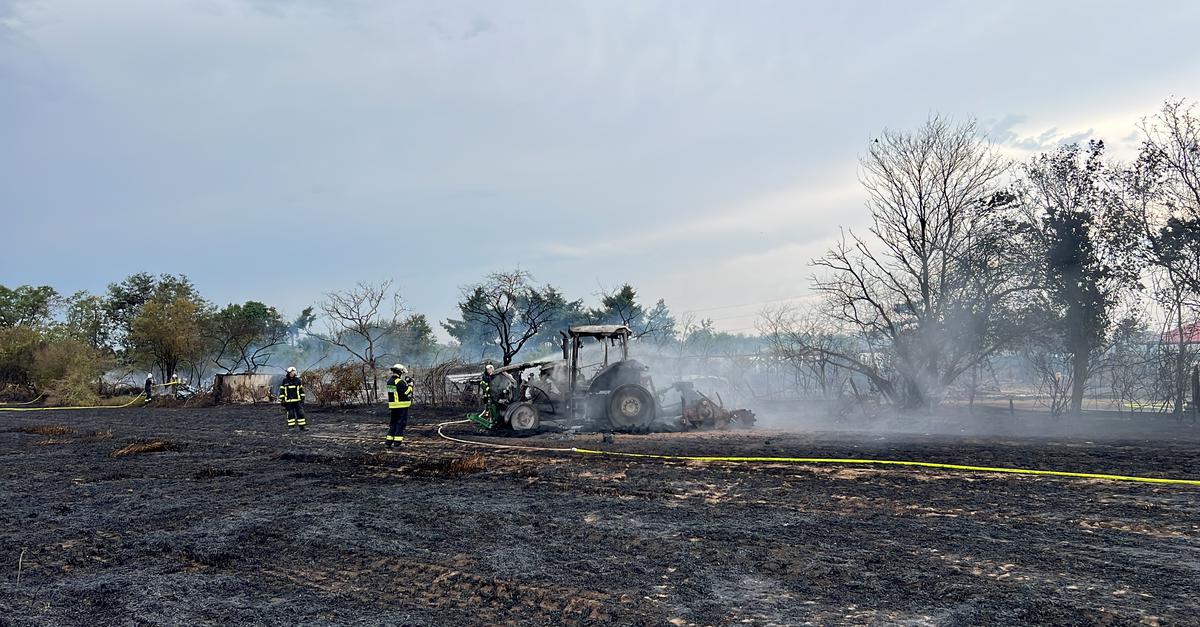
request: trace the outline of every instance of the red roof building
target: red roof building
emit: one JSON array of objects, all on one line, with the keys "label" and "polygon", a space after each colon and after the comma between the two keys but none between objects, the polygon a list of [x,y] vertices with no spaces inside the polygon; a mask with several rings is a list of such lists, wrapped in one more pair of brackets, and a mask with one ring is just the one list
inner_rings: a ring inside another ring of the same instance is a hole
[{"label": "red roof building", "polygon": [[[1200,344],[1200,321],[1183,326],[1182,332],[1185,344]],[[1178,344],[1180,339],[1180,332],[1176,329],[1171,329],[1162,335],[1161,339],[1163,343],[1172,344]]]}]

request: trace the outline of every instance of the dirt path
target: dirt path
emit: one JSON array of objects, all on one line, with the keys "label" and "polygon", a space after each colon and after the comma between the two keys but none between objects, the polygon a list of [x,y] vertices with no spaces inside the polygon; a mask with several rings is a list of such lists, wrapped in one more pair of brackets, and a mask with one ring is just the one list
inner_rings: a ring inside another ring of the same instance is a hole
[{"label": "dirt path", "polygon": [[[270,408],[0,414],[0,624],[296,624],[808,624],[1179,624],[1194,621],[1200,566],[1200,488],[901,469],[654,462],[468,447],[434,438],[435,415],[416,415],[412,445],[400,454],[382,449],[383,418],[363,414],[316,413],[305,436],[282,435],[281,420]],[[1186,440],[1071,441],[756,432],[619,437],[612,450],[664,453],[880,457],[1200,478],[1200,443]],[[544,435],[519,441],[548,446],[600,446],[597,438]],[[165,450],[111,458],[116,449],[151,440],[165,440]]]}]

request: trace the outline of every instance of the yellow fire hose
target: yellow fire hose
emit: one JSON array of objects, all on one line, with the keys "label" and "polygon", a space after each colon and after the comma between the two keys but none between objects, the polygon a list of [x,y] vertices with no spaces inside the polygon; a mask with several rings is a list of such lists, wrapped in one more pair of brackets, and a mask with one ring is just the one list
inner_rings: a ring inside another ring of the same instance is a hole
[{"label": "yellow fire hose", "polygon": [[[127,404],[118,406],[111,406],[107,405],[83,407],[67,406],[54,407],[26,408],[16,407],[22,405],[31,405],[44,398],[44,393],[33,400],[21,403],[0,403],[0,411],[38,411],[61,410],[90,409],[101,409],[124,408],[132,405],[140,398],[144,395],[144,391]],[[153,384],[154,387],[167,387],[183,385],[183,381],[176,381],[159,384]]]},{"label": "yellow fire hose", "polygon": [[1200,486],[1200,479],[1180,479],[1033,469],[977,466],[919,461],[840,458],[696,456],[630,453],[577,448],[560,448],[499,444],[456,438],[445,435],[442,430],[447,425],[464,423],[468,420],[441,423],[437,427],[438,436],[448,440],[472,445],[498,448],[534,450],[552,452],[568,452],[578,454],[647,460],[703,462],[797,464],[875,465],[933,468],[974,472],[1032,475],[1178,485]]},{"label": "yellow fire hose", "polygon": [[140,392],[134,399],[123,405],[112,405],[90,406],[83,407],[77,406],[48,407],[28,408],[18,408],[0,407],[0,411],[20,412],[37,411],[85,410],[96,409],[111,409],[126,408],[131,406],[138,402],[144,396]]},{"label": "yellow fire hose", "polygon": [[31,405],[38,401],[42,400],[42,396],[46,396],[46,394],[38,394],[36,399],[30,401],[20,402],[0,402],[0,407],[8,405],[14,405],[12,406],[23,405]]}]

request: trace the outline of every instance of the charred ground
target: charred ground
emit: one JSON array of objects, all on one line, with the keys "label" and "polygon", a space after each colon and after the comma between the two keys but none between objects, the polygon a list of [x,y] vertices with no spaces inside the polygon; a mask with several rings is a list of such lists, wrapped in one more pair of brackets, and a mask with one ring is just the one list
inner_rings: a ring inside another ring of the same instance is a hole
[{"label": "charred ground", "polygon": [[[533,624],[848,624],[1187,623],[1200,608],[1194,595],[1200,573],[1200,488],[900,469],[656,462],[469,447],[436,439],[432,425],[456,416],[417,412],[409,449],[393,454],[382,449],[383,418],[366,413],[314,413],[307,434],[287,436],[273,409],[248,407],[0,414],[0,562],[0,624],[140,624],[144,623]],[[597,436],[540,435],[517,443],[665,453],[876,457],[1181,477],[1200,477],[1200,438],[1129,433],[1107,439],[758,432],[626,436],[601,446]],[[448,432],[474,435],[474,428],[455,424]]]}]

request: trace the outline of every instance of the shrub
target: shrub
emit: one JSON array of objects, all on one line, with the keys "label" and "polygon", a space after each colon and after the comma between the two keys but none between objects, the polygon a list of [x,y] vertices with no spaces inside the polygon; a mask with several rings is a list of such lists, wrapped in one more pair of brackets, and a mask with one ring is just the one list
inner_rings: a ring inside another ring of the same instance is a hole
[{"label": "shrub", "polygon": [[44,388],[48,403],[52,406],[74,406],[85,407],[98,405],[100,400],[95,388],[95,379],[81,370],[70,370],[67,375],[53,381]]},{"label": "shrub", "polygon": [[304,372],[301,376],[309,401],[314,400],[321,405],[346,405],[356,400],[363,388],[363,378],[359,367],[353,364],[338,364],[326,369],[321,369]]},{"label": "shrub", "polygon": [[34,329],[27,326],[17,326],[9,328],[0,328],[0,382],[10,385],[28,388],[33,384],[30,375],[34,360],[34,354],[41,343],[41,335]]}]

